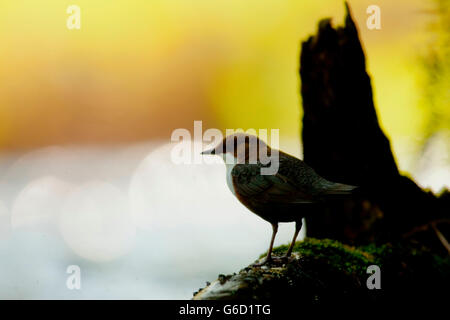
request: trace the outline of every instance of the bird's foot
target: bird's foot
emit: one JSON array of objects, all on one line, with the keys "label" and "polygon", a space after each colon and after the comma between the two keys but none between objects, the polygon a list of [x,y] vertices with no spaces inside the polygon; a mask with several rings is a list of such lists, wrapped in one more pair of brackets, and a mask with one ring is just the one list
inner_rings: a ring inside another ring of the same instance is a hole
[{"label": "bird's foot", "polygon": [[277,266],[284,264],[288,262],[288,257],[284,256],[280,257],[275,257],[271,256],[273,257],[267,257],[261,262],[257,262],[251,265],[254,267],[257,267],[273,265],[279,265]]},{"label": "bird's foot", "polygon": [[286,264],[296,259],[291,255],[287,256],[289,255],[285,255],[280,258],[283,262],[284,263]]}]

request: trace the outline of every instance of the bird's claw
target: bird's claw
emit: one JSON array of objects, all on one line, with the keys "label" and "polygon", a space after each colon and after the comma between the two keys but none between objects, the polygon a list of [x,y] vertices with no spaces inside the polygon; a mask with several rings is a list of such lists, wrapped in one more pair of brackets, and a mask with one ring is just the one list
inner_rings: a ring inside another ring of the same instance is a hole
[{"label": "bird's claw", "polygon": [[289,257],[285,256],[281,256],[283,257],[274,257],[266,258],[261,262],[257,262],[251,265],[254,267],[258,267],[272,265],[278,265],[287,264],[285,263],[289,262]]}]

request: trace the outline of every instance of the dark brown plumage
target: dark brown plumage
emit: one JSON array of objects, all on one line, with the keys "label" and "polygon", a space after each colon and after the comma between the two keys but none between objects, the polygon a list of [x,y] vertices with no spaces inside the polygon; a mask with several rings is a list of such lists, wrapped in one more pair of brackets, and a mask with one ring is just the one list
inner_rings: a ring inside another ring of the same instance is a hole
[{"label": "dark brown plumage", "polygon": [[[272,149],[256,137],[248,134],[234,134],[227,137],[213,149],[203,152],[203,154],[214,154],[223,156],[227,166],[227,182],[230,189],[237,198],[243,204],[251,211],[272,224],[273,232],[266,261],[272,260],[271,253],[279,222],[295,222],[297,227],[286,257],[290,256],[297,237],[302,225],[302,218],[314,212],[317,205],[337,197],[349,197],[357,187],[329,181],[320,176],[302,160],[277,150]],[[274,161],[278,161],[278,170],[275,174],[263,175],[261,169],[272,166]],[[271,157],[269,163],[263,164],[260,160],[259,150],[267,147],[267,152]],[[255,159],[250,158],[253,153]],[[233,156],[227,158],[227,154]]]}]

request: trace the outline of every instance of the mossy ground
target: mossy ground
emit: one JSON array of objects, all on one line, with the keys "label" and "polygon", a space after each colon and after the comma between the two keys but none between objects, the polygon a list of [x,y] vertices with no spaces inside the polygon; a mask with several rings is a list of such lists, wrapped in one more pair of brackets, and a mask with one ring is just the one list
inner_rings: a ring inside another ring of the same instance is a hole
[{"label": "mossy ground", "polygon": [[[299,254],[301,257],[311,259],[318,261],[322,261],[331,267],[343,272],[350,274],[360,273],[366,270],[368,265],[374,264],[376,260],[371,251],[364,251],[354,247],[346,245],[334,240],[326,239],[321,240],[312,238],[306,238],[304,241],[296,242],[292,252]],[[285,254],[288,249],[289,245],[281,245],[273,249],[273,255],[281,256]],[[259,257],[263,257],[267,255],[266,253]]]},{"label": "mossy ground", "polygon": [[[380,245],[373,244],[355,247],[343,244],[335,240],[307,238],[296,243],[293,252],[293,258],[287,263],[276,262],[266,267],[247,266],[237,274],[220,277],[220,284],[224,285],[228,281],[238,284],[231,292],[221,293],[220,299],[293,299],[300,299],[306,304],[312,304],[329,301],[358,301],[364,303],[383,300],[396,299],[399,293],[406,293],[412,295],[423,289],[430,295],[430,287],[435,293],[450,286],[450,257],[439,255],[420,245],[404,242],[393,244],[389,243]],[[382,290],[368,290],[366,283],[368,277],[367,268],[371,265],[378,265],[381,270],[381,284]],[[274,248],[273,256],[283,256],[288,248],[287,244]],[[208,296],[214,300],[214,292]]]}]

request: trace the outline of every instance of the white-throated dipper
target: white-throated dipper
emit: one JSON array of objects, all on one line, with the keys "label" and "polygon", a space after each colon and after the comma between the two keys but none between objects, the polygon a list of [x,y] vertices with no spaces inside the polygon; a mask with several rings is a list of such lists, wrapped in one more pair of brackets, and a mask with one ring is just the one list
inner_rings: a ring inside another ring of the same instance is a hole
[{"label": "white-throated dipper", "polygon": [[[351,195],[357,187],[329,181],[320,176],[303,161],[278,150],[272,149],[265,143],[251,134],[237,133],[225,137],[217,146],[212,149],[202,152],[203,155],[209,154],[222,156],[227,167],[227,184],[232,193],[236,196],[241,203],[254,213],[272,224],[273,231],[267,256],[265,262],[270,262],[272,258],[272,250],[274,241],[278,228],[278,222],[295,222],[295,233],[286,255],[286,259],[290,256],[300,230],[302,226],[302,218],[316,211],[315,206],[331,198]],[[263,170],[274,165],[274,161],[278,161],[275,166],[278,170],[270,174],[264,174]]]}]

